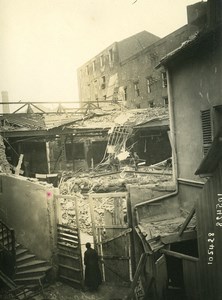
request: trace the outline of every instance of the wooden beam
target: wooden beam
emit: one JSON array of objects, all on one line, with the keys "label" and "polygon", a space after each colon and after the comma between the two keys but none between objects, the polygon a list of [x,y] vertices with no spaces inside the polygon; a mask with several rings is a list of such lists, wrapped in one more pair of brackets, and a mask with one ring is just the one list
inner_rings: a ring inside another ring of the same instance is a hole
[{"label": "wooden beam", "polygon": [[19,175],[20,173],[20,171],[23,159],[24,155],[25,154],[20,154],[18,163],[15,169],[15,175]]},{"label": "wooden beam", "polygon": [[98,245],[107,243],[123,236],[130,233],[132,230],[132,228],[129,228],[125,230],[117,235],[114,236],[114,237],[104,240],[100,243],[98,243]]},{"label": "wooden beam", "polygon": [[147,258],[148,254],[147,253],[143,253],[140,258],[135,275],[134,276],[133,281],[130,288],[130,291],[126,298],[123,299],[129,300],[132,299],[134,293],[134,289],[135,289],[138,283],[138,280],[141,274],[143,268],[144,268]]},{"label": "wooden beam", "polygon": [[195,257],[187,255],[177,252],[165,249],[160,249],[160,252],[166,255],[174,257],[181,259],[182,259],[198,262],[199,260],[199,259]]},{"label": "wooden beam", "polygon": [[179,231],[178,235],[181,236],[187,227],[187,226],[193,217],[195,213],[195,207],[192,208],[192,209],[185,220]]}]

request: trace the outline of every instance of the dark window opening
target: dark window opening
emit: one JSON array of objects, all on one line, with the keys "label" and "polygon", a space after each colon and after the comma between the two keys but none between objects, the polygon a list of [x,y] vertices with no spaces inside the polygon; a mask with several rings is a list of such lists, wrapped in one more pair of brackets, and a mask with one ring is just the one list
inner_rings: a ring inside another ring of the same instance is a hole
[{"label": "dark window opening", "polygon": [[154,107],[154,101],[149,101],[149,107],[152,108]]},{"label": "dark window opening", "polygon": [[164,107],[168,107],[168,103],[169,105],[168,101],[168,97],[167,97],[163,99],[164,103]]},{"label": "dark window opening", "polygon": [[127,87],[124,87],[124,100],[127,101]]},{"label": "dark window opening", "polygon": [[69,162],[70,161],[77,159],[84,159],[85,157],[84,147],[84,143],[67,143],[65,147],[66,147],[66,158]]},{"label": "dark window opening", "polygon": [[102,76],[102,81],[101,88],[104,89],[105,89],[106,85],[106,77],[104,76]]}]

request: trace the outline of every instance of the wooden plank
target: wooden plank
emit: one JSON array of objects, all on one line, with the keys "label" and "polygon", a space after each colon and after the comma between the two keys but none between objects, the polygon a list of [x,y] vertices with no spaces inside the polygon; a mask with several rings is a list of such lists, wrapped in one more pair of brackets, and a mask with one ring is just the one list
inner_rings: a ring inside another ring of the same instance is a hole
[{"label": "wooden plank", "polygon": [[104,193],[90,194],[90,197],[95,198],[115,198],[119,197],[122,198],[120,197],[124,198],[128,196],[126,195],[129,193],[125,192],[118,192],[114,193]]},{"label": "wooden plank", "polygon": [[179,231],[178,235],[180,236],[182,235],[184,231],[187,227],[189,223],[193,217],[195,213],[195,207],[192,208],[192,209],[185,220]]},{"label": "wooden plank", "polygon": [[175,257],[180,259],[191,260],[189,261],[194,261],[198,262],[199,260],[198,258],[191,256],[187,255],[177,252],[165,249],[160,249],[160,252],[169,256]]},{"label": "wooden plank", "polygon": [[135,275],[134,276],[133,281],[130,288],[130,291],[127,297],[126,296],[126,300],[131,300],[132,298],[134,293],[134,289],[135,289],[138,283],[139,278],[141,274],[142,270],[144,266],[148,255],[147,253],[143,253],[140,258]]},{"label": "wooden plank", "polygon": [[104,240],[100,243],[98,243],[98,245],[107,243],[108,242],[112,241],[125,235],[130,233],[132,230],[133,229],[129,228],[128,229],[111,238]]}]

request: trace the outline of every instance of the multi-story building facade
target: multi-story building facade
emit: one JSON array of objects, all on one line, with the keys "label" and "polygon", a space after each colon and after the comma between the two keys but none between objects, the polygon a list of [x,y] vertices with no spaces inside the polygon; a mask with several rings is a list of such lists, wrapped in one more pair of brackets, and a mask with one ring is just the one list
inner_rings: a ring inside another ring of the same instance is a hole
[{"label": "multi-story building facade", "polygon": [[[118,99],[119,95],[120,87],[121,67],[121,63],[127,59],[138,53],[158,40],[159,40],[159,37],[145,31],[143,31],[119,42],[115,42],[108,47],[96,56],[79,68],[77,72],[78,76],[79,91],[80,97],[80,101],[96,101],[113,100]],[[124,94],[124,88],[123,91]]]},{"label": "multi-story building facade", "polygon": [[86,102],[91,101],[100,103],[100,106],[106,102],[118,100],[125,106],[129,108],[143,108],[155,106],[168,106],[166,73],[162,70],[156,70],[155,67],[160,59],[162,57],[181,45],[190,35],[194,34],[201,25],[204,24],[206,12],[205,7],[206,3],[202,2],[188,7],[188,24],[180,28],[172,33],[161,39],[149,32],[143,31],[119,42],[115,42],[89,61],[79,68],[77,72],[78,76],[80,102]]}]

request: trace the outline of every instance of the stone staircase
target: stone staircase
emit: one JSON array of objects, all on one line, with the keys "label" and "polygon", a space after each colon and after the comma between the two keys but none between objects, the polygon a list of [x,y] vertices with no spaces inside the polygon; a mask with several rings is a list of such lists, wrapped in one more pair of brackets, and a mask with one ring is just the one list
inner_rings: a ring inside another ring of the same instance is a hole
[{"label": "stone staircase", "polygon": [[25,248],[20,245],[16,245],[16,270],[14,278],[14,282],[15,282],[17,286],[24,286],[34,288],[34,287],[43,286],[48,283],[48,277],[49,273],[52,268],[46,261],[37,259],[35,255],[31,253]]},{"label": "stone staircase", "polygon": [[[13,295],[17,299],[41,299],[41,293],[43,296],[43,289],[49,282],[50,275],[50,271],[52,268],[47,261],[40,260],[32,253],[21,245],[15,242],[15,273],[12,280],[13,280],[14,285],[13,287],[9,286],[9,295]],[[11,236],[7,235],[4,227],[0,225],[0,245],[2,245],[6,248],[9,243],[11,243]]]}]

